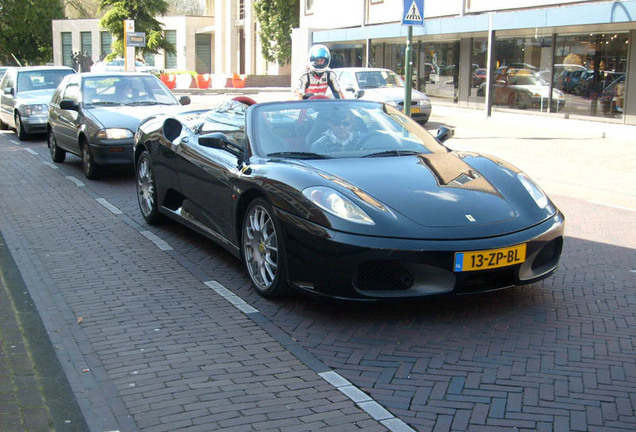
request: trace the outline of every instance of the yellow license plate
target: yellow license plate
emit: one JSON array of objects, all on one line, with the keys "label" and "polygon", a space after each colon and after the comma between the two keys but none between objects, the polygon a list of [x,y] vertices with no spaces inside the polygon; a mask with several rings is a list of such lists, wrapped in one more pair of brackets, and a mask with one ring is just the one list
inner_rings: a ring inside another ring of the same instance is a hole
[{"label": "yellow license plate", "polygon": [[481,251],[459,252],[455,253],[454,272],[472,271],[490,269],[508,266],[524,262],[526,257],[526,244],[521,244],[516,246],[505,248]]},{"label": "yellow license plate", "polygon": [[411,110],[412,115],[414,113],[420,113],[421,111],[422,110],[418,107],[415,107],[411,108]]}]

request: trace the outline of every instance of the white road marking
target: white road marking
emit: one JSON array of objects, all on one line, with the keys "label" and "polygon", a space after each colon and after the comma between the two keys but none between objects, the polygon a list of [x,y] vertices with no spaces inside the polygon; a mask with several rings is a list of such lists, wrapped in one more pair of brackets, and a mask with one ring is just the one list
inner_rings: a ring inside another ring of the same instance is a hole
[{"label": "white road marking", "polygon": [[96,200],[103,206],[109,210],[114,214],[119,215],[119,214],[123,214],[123,212],[103,198],[97,198]]},{"label": "white road marking", "polygon": [[164,251],[173,250],[173,248],[166,242],[151,232],[149,231],[141,231],[140,233],[154,243],[159,249]]},{"label": "white road marking", "polygon": [[65,177],[76,185],[76,186],[81,187],[85,186],[85,184],[78,179],[73,176],[67,176]]},{"label": "white road marking", "polygon": [[212,289],[244,313],[246,314],[251,313],[255,313],[260,312],[254,308],[246,302],[241,298],[226,288],[219,283],[215,281],[208,281],[203,283]]}]

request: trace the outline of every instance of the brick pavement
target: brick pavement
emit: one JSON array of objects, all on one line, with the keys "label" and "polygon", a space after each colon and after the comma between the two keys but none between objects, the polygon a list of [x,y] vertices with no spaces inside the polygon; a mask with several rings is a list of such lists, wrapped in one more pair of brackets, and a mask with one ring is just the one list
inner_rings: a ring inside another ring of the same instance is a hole
[{"label": "brick pavement", "polygon": [[117,214],[96,202],[99,197],[83,186],[76,186],[28,147],[3,138],[0,143],[0,228],[44,322],[52,343],[91,431],[145,431],[348,430],[411,430],[407,426],[301,348],[257,312],[243,313],[229,304],[222,287],[212,281],[207,284],[180,263],[177,254],[161,250],[139,232],[144,230],[123,214]]}]

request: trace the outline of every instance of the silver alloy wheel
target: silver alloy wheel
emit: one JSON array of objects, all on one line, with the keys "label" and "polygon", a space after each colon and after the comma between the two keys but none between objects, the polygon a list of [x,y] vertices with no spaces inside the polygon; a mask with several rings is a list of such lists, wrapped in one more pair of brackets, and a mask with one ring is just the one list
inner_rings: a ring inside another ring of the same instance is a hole
[{"label": "silver alloy wheel", "polygon": [[54,136],[53,135],[52,131],[49,131],[48,136],[48,144],[50,152],[51,157],[54,161],[56,157],[56,150],[57,148]]},{"label": "silver alloy wheel", "polygon": [[268,290],[275,281],[279,262],[278,239],[274,222],[266,208],[260,205],[256,205],[250,209],[244,226],[243,241],[244,258],[251,278],[259,290]]},{"label": "silver alloy wheel", "polygon": [[137,185],[138,199],[142,213],[144,217],[149,217],[154,209],[155,193],[155,184],[152,171],[147,158],[141,158],[137,168]]},{"label": "silver alloy wheel", "polygon": [[18,136],[19,140],[25,140],[26,138],[26,133],[25,131],[22,123],[20,114],[16,114],[14,118],[14,121],[16,129],[16,133]]},{"label": "silver alloy wheel", "polygon": [[88,177],[90,172],[91,174],[92,172],[92,163],[90,151],[88,144],[89,143],[84,143],[84,145],[82,145],[82,164],[84,172]]}]

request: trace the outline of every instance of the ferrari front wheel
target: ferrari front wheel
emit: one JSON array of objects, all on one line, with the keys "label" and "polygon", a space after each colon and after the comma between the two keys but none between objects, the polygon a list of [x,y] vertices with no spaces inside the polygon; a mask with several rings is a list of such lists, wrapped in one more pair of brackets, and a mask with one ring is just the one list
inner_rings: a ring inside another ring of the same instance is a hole
[{"label": "ferrari front wheel", "polygon": [[265,297],[274,297],[284,295],[288,290],[286,279],[286,260],[282,235],[282,230],[279,223],[275,218],[271,206],[264,200],[259,198],[251,202],[244,216],[242,231],[242,242],[243,258],[253,284],[259,294]]},{"label": "ferrari front wheel", "polygon": [[158,212],[157,201],[156,182],[150,156],[148,152],[144,151],[140,156],[136,166],[136,187],[139,206],[143,217],[149,224],[156,224],[162,221],[162,215]]}]

